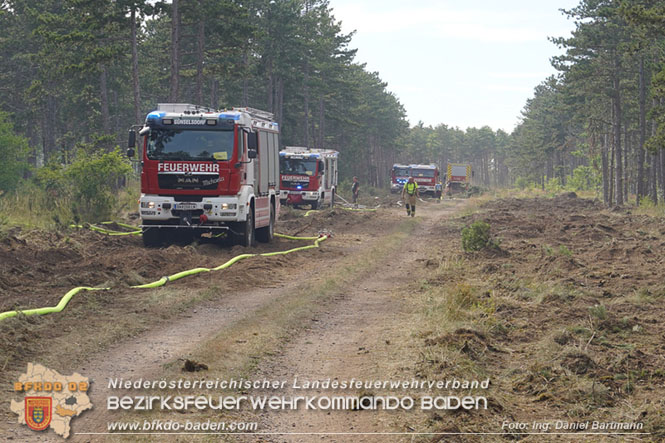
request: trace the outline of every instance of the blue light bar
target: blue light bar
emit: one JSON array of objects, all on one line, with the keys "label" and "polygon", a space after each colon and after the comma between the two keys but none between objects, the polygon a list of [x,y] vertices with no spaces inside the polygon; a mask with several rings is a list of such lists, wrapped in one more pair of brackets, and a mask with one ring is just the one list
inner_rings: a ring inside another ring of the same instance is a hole
[{"label": "blue light bar", "polygon": [[239,120],[240,119],[240,115],[238,114],[233,114],[221,113],[223,114],[219,114],[219,118],[235,120]]},{"label": "blue light bar", "polygon": [[146,121],[156,121],[162,118],[167,114],[164,112],[152,111],[154,112],[149,113],[146,118]]}]

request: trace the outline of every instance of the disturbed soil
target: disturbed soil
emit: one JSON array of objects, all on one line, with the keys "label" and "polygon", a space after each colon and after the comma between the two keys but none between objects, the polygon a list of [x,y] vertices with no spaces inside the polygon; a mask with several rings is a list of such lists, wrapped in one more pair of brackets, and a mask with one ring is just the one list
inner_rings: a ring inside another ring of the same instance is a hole
[{"label": "disturbed soil", "polygon": [[[334,234],[318,249],[277,257],[254,257],[226,270],[189,277],[149,291],[128,288],[197,266],[214,267],[241,253],[280,251],[310,242],[281,240],[251,250],[206,242],[146,250],[137,237],[110,237],[84,230],[55,233],[9,230],[0,239],[0,311],[55,305],[65,292],[78,285],[112,286],[111,292],[79,293],[62,313],[43,316],[20,316],[0,323],[0,383],[7,388],[29,362],[39,362],[66,374],[77,371],[98,380],[113,376],[157,378],[242,376],[258,379],[322,379],[405,380],[490,379],[490,389],[472,392],[488,396],[488,409],[465,411],[291,411],[230,413],[223,418],[258,422],[262,435],[236,436],[247,441],[478,441],[483,431],[483,440],[570,441],[572,435],[532,435],[533,429],[511,430],[503,422],[612,421],[643,424],[642,435],[574,435],[576,441],[632,440],[659,441],[665,438],[665,306],[665,283],[662,279],[665,220],[623,210],[607,210],[599,203],[569,194],[547,198],[422,202],[415,219],[408,219],[391,197],[376,200],[378,212],[327,210],[303,217],[304,211],[284,210],[277,231],[293,235]],[[74,433],[103,431],[106,421],[119,419],[104,410],[105,390],[95,389],[90,398],[98,407],[75,420]],[[490,224],[492,243],[478,252],[462,251],[460,230],[480,219]],[[1,408],[0,431],[19,441],[35,436],[24,427],[17,428],[15,416]],[[76,441],[109,441],[119,436],[73,436]],[[203,413],[186,418],[219,418],[219,413]],[[432,392],[411,391],[415,399]],[[302,395],[289,389],[279,395]],[[366,395],[374,396],[386,393],[376,389]],[[194,375],[182,375],[189,365]]]},{"label": "disturbed soil", "polygon": [[[204,239],[199,244],[175,245],[158,249],[145,248],[138,236],[109,236],[87,230],[73,230],[66,232],[25,231],[15,227],[0,236],[0,312],[57,305],[64,294],[78,286],[111,287],[112,291],[94,292],[79,292],[62,313],[43,316],[19,316],[0,323],[0,382],[5,383],[29,362],[48,356],[53,343],[79,343],[86,348],[68,356],[68,363],[74,364],[91,351],[148,329],[203,300],[219,299],[244,290],[275,287],[289,281],[294,273],[306,272],[316,265],[306,253],[272,257],[257,257],[239,262],[228,270],[193,276],[167,285],[165,290],[182,290],[191,293],[172,299],[160,300],[149,290],[129,289],[131,285],[144,284],[184,270],[200,267],[215,267],[240,254],[273,252],[306,245],[312,241],[296,241],[277,238],[269,244],[260,244],[252,250]],[[341,232],[352,236],[367,229],[362,221],[375,215],[371,213],[351,213],[340,209],[304,219],[304,212],[285,208],[276,230],[281,233],[302,236]],[[338,259],[346,253],[340,242],[316,251],[322,259]],[[84,331],[101,331],[96,341],[79,340]],[[55,354],[51,359],[57,361]]]},{"label": "disturbed soil", "polygon": [[[429,377],[439,373],[460,373],[468,371],[489,376],[492,382],[490,408],[481,414],[433,415],[427,427],[433,431],[503,431],[518,439],[542,442],[543,435],[528,435],[536,430],[529,425],[526,430],[509,430],[502,422],[547,422],[554,426],[557,422],[606,422],[641,423],[643,436],[646,441],[661,441],[665,436],[665,322],[665,283],[663,279],[665,224],[664,219],[632,214],[630,210],[606,210],[599,202],[580,198],[571,192],[552,199],[507,199],[488,202],[477,212],[440,227],[440,245],[444,256],[439,274],[428,283],[465,308],[450,317],[456,326],[440,332],[424,331],[423,341],[429,357],[420,361],[420,372]],[[476,253],[464,253],[459,246],[460,228],[480,219],[490,224],[494,245]],[[582,429],[575,439],[586,438],[597,441],[611,436],[585,436]],[[548,436],[548,440],[567,441],[570,435]],[[623,435],[621,439],[638,440],[641,435]]]}]

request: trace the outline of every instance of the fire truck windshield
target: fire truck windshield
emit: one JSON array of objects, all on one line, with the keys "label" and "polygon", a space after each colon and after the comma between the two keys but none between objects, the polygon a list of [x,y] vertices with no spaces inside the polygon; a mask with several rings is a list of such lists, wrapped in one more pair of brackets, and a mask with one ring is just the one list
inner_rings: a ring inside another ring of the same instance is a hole
[{"label": "fire truck windshield", "polygon": [[410,170],[407,168],[400,168],[396,167],[394,168],[393,169],[394,175],[397,177],[408,177],[410,174]]},{"label": "fire truck windshield", "polygon": [[435,177],[435,170],[433,169],[413,169],[411,173],[412,177],[426,177],[431,178]]},{"label": "fire truck windshield", "polygon": [[311,176],[315,174],[316,170],[316,159],[311,159],[291,158],[283,156],[280,156],[280,173],[283,174],[306,175]]},{"label": "fire truck windshield", "polygon": [[190,161],[221,160],[230,160],[233,153],[234,141],[234,130],[208,130],[186,129],[152,129],[148,138],[147,153],[148,159],[155,160]]}]

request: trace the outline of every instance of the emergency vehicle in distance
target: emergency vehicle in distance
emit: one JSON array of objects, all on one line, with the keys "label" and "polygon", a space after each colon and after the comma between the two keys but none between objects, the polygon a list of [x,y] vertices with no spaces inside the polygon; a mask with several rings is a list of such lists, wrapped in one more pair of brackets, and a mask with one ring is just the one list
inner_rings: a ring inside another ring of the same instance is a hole
[{"label": "emergency vehicle in distance", "polygon": [[408,180],[410,176],[410,166],[402,164],[394,164],[391,171],[391,193],[400,193],[402,190],[404,185]]},{"label": "emergency vehicle in distance", "polygon": [[322,149],[312,149],[305,147],[287,147],[279,153],[280,165],[280,200],[282,204],[288,204],[296,206],[304,204],[309,204],[313,210],[325,205],[334,206],[338,180],[338,151]]},{"label": "emergency vehicle in distance", "polygon": [[[279,128],[271,113],[249,108],[237,108],[219,111],[190,104],[159,104],[157,110],[148,114],[144,125],[140,130],[141,190],[139,205],[144,245],[153,246],[175,240],[191,238],[207,232],[215,234],[227,231],[239,244],[253,246],[256,240],[268,242],[272,239],[279,209]],[[128,157],[133,157],[137,136],[136,129],[131,129],[129,135]]]},{"label": "emergency vehicle in distance", "polygon": [[439,170],[435,164],[410,164],[410,174],[418,185],[421,194],[425,193],[429,193],[437,198],[441,197],[442,189]]},{"label": "emergency vehicle in distance", "polygon": [[465,163],[464,164],[458,163],[448,163],[447,167],[446,192],[447,194],[451,194],[459,192],[464,192],[468,190],[470,185],[473,173],[471,164]]}]

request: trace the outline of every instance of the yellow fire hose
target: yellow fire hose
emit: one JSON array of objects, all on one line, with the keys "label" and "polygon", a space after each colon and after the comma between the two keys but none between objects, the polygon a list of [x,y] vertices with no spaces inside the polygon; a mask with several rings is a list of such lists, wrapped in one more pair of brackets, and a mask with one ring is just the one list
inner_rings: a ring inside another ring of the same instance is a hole
[{"label": "yellow fire hose", "polygon": [[[317,237],[298,237],[275,233],[275,236],[291,240],[313,240],[314,244],[281,251],[257,254],[242,254],[232,258],[225,263],[215,268],[196,268],[163,277],[155,282],[130,287],[135,289],[160,287],[171,281],[174,281],[185,277],[203,272],[208,272],[222,270],[227,268],[239,261],[250,257],[261,256],[269,257],[270,256],[285,255],[293,252],[311,249],[319,247],[319,243],[329,238],[328,234]],[[0,321],[19,315],[42,315],[60,312],[65,308],[74,295],[82,291],[104,291],[111,290],[112,288],[77,287],[71,290],[64,295],[56,306],[23,310],[8,311],[0,313]],[[141,231],[122,232],[109,230],[91,225],[87,225],[91,230],[109,235],[140,235]],[[137,229],[134,226],[117,223],[118,226],[124,227],[130,229]],[[84,228],[82,225],[73,225],[71,227]],[[110,224],[113,222],[105,222],[102,224]]]}]

